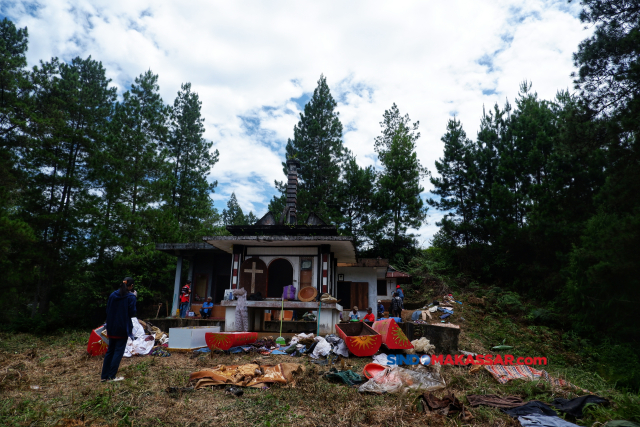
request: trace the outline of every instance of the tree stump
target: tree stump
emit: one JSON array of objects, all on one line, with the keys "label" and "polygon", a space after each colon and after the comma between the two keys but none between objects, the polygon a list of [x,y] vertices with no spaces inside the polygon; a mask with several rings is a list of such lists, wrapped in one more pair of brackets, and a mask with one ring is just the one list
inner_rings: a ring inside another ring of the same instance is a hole
[{"label": "tree stump", "polygon": [[426,324],[416,324],[412,322],[403,322],[402,327],[403,331],[410,341],[416,340],[424,337],[428,339],[433,346],[434,344],[436,354],[454,354],[458,353],[458,344],[460,331],[459,327],[447,327],[438,325]]}]

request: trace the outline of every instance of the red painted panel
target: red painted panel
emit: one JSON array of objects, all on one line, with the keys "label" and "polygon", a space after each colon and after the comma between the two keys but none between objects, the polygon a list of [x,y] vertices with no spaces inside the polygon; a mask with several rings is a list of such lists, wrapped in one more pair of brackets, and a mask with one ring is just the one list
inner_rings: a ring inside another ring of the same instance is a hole
[{"label": "red painted panel", "polygon": [[97,330],[101,328],[97,328],[91,332],[87,347],[87,352],[92,356],[97,356],[105,354],[107,352],[108,346],[107,342],[101,338],[97,331]]},{"label": "red painted panel", "polygon": [[[382,339],[381,335],[376,332],[367,325],[361,322],[356,323],[350,323],[336,324],[335,327],[338,334],[344,341],[351,353],[359,357],[364,357],[373,356],[379,349],[381,345]],[[353,329],[358,327],[360,324],[365,331],[361,332],[355,331]]]},{"label": "red painted panel", "polygon": [[380,320],[373,323],[373,329],[382,335],[382,342],[388,349],[410,349],[414,347],[393,318],[392,319]]},{"label": "red painted panel", "polygon": [[258,340],[258,336],[257,332],[226,332],[212,333],[210,332],[205,334],[205,340],[208,347],[212,350],[218,349],[223,350],[228,350],[232,347],[250,344]]}]

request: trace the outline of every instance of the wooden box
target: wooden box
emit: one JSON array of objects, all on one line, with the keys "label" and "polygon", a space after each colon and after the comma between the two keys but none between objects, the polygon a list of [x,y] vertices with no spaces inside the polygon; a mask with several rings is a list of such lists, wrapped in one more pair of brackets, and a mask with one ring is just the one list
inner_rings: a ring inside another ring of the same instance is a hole
[{"label": "wooden box", "polygon": [[[283,321],[292,320],[293,316],[293,311],[291,310],[272,310],[272,315],[271,320],[276,321],[285,320]],[[284,313],[284,317],[282,320],[281,317],[282,313]]]}]

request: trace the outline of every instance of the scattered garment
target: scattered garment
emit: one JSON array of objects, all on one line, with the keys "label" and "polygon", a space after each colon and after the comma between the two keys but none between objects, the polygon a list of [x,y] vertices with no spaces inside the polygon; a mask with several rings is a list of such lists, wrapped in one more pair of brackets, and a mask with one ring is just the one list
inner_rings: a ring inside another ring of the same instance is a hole
[{"label": "scattered garment", "polygon": [[560,411],[564,412],[577,418],[582,418],[583,416],[582,409],[588,404],[599,404],[608,403],[608,400],[598,396],[594,395],[587,395],[568,400],[560,398],[556,398],[552,403],[553,406]]},{"label": "scattered garment", "polygon": [[516,396],[508,396],[502,397],[495,395],[468,395],[467,397],[469,404],[473,407],[477,406],[482,405],[499,408],[512,408],[522,406],[527,403],[520,398]]},{"label": "scattered garment", "polygon": [[384,366],[391,365],[388,361],[387,356],[385,353],[379,353],[381,354],[374,355],[373,358],[373,362]]},{"label": "scattered garment", "polygon": [[440,315],[440,319],[444,319],[452,315],[450,314],[452,313],[447,313],[445,314],[441,316]]},{"label": "scattered garment", "polygon": [[324,375],[325,378],[332,380],[339,380],[346,384],[350,386],[355,386],[361,384],[366,381],[366,378],[359,374],[350,370],[339,371],[335,368],[331,368],[329,372]]},{"label": "scattered garment", "polygon": [[518,420],[523,427],[577,427],[577,425],[573,423],[568,422],[556,416],[550,416],[535,414],[531,415],[518,417]]},{"label": "scattered garment", "polygon": [[455,413],[460,412],[462,421],[470,421],[473,417],[470,413],[453,393],[451,392],[443,397],[442,399],[438,398],[429,392],[425,392],[421,397],[422,405],[423,403],[424,412],[434,412],[438,414],[447,416],[451,413]]},{"label": "scattered garment", "polygon": [[514,418],[521,416],[526,416],[534,414],[538,415],[542,415],[551,416],[557,417],[558,415],[551,407],[544,403],[540,401],[534,401],[527,402],[526,404],[508,409],[501,410],[508,415]]},{"label": "scattered garment", "polygon": [[326,341],[323,337],[316,337],[315,340],[317,344],[314,347],[311,353],[310,352],[310,357],[316,359],[320,356],[326,357],[331,351],[331,344]]},{"label": "scattered garment", "polygon": [[275,365],[266,365],[260,366],[256,364],[251,364],[227,366],[220,365],[215,368],[191,373],[189,381],[195,383],[195,389],[199,389],[204,387],[218,385],[233,385],[245,387],[262,388],[272,383],[293,384],[297,375],[304,373],[305,369],[303,365],[291,363],[283,363]]},{"label": "scattered garment", "polygon": [[146,336],[143,328],[138,319],[134,317],[131,319],[133,327],[132,328],[132,333],[133,339],[129,337],[125,348],[124,357],[128,358],[137,355],[148,355],[154,347],[155,342],[150,334],[151,340],[146,340],[147,336]]},{"label": "scattered garment", "polygon": [[565,380],[553,378],[544,370],[538,370],[525,365],[510,366],[502,365],[483,365],[485,368],[499,383],[504,384],[513,379],[538,380],[542,379],[548,382],[553,386],[574,388],[582,391],[589,394],[589,391],[576,386]]}]

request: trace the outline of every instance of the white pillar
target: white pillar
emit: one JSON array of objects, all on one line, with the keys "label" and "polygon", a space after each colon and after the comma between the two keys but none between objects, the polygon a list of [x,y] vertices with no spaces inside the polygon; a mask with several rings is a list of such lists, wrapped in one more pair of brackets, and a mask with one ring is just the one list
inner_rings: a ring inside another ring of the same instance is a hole
[{"label": "white pillar", "polygon": [[180,292],[180,285],[182,265],[182,257],[180,254],[177,258],[176,273],[175,277],[174,292],[172,307],[171,316],[175,315],[176,311],[179,307],[178,299]]}]

